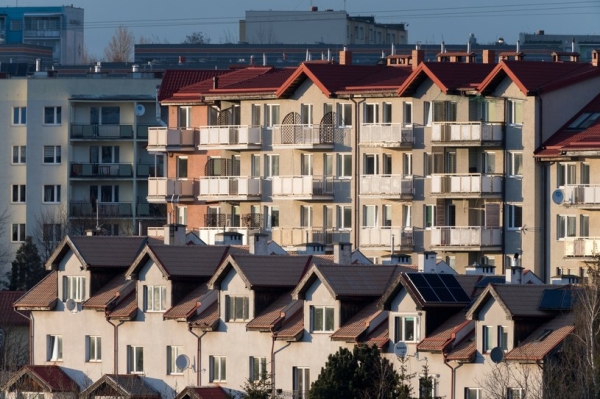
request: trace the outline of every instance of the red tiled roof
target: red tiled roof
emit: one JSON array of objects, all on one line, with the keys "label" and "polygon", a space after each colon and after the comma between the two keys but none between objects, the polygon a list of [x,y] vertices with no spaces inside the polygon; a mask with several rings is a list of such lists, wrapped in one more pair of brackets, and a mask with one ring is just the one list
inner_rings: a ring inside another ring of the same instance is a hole
[{"label": "red tiled roof", "polygon": [[163,316],[164,319],[186,319],[192,315],[194,311],[198,306],[200,299],[208,290],[207,284],[202,283],[194,289],[178,303],[165,312]]},{"label": "red tiled roof", "polygon": [[284,308],[292,302],[291,291],[278,298],[266,308],[263,312],[248,323],[246,327],[249,330],[268,331],[275,327],[277,321],[281,321],[282,317],[281,313]]},{"label": "red tiled roof", "polygon": [[108,313],[108,317],[112,319],[127,320],[132,320],[135,316],[137,312],[138,308],[137,303],[137,297],[134,289],[129,295],[122,299],[122,301],[113,309]]},{"label": "red tiled roof", "polygon": [[112,388],[113,392],[109,395],[103,391],[102,395],[108,396],[123,397],[131,399],[135,398],[140,399],[160,399],[161,395],[144,380],[140,375],[134,374],[106,374],[80,393],[80,398],[87,398],[96,397],[98,389],[105,391],[104,385]]},{"label": "red tiled roof", "polygon": [[388,323],[386,318],[379,326],[375,328],[370,332],[362,339],[360,339],[360,342],[369,346],[375,345],[380,348],[382,348],[390,341]]},{"label": "red tiled roof", "polygon": [[174,399],[184,399],[188,398],[193,399],[229,399],[230,397],[227,393],[222,387],[218,386],[213,386],[209,387],[187,387],[177,395]]},{"label": "red tiled roof", "polygon": [[55,306],[58,300],[58,272],[55,271],[51,272],[25,294],[14,302],[14,307],[18,309],[33,309],[52,310]]},{"label": "red tiled roof", "polygon": [[289,317],[284,320],[282,326],[276,333],[276,339],[286,341],[296,341],[300,339],[304,331],[304,314],[303,309],[301,306],[298,311]]},{"label": "red tiled roof", "polygon": [[202,312],[198,315],[192,317],[190,321],[190,327],[194,328],[198,328],[205,331],[211,331],[215,329],[219,321],[218,301],[215,301]]},{"label": "red tiled roof", "polygon": [[58,365],[27,365],[22,368],[14,375],[10,379],[5,385],[5,389],[8,389],[12,391],[11,387],[16,384],[21,384],[23,377],[35,380],[35,386],[39,384],[40,392],[44,391],[55,392],[66,392],[79,393],[79,387]]},{"label": "red tiled roof", "polygon": [[455,93],[460,90],[475,89],[476,85],[482,82],[494,68],[495,64],[470,63],[424,62],[419,65],[399,88],[397,93],[401,96],[412,96],[425,79],[430,79],[436,84],[443,93],[448,94]]},{"label": "red tiled roof", "polygon": [[475,358],[476,352],[476,348],[475,335],[473,334],[470,338],[464,341],[454,348],[447,354],[446,359],[451,360],[467,362],[472,362]]},{"label": "red tiled roof", "polygon": [[431,351],[440,352],[444,350],[447,345],[453,342],[456,333],[470,323],[470,321],[465,319],[465,314],[461,310],[448,319],[430,335],[422,340],[417,346],[419,351]]},{"label": "red tiled roof", "polygon": [[21,325],[25,326],[29,324],[29,320],[21,314],[15,311],[13,304],[19,299],[27,292],[24,291],[0,291],[0,324],[5,325],[12,325],[14,326]]},{"label": "red tiled roof", "polygon": [[208,69],[206,70],[168,70],[164,72],[158,95],[158,100],[161,101],[168,99],[181,88],[206,80],[211,80],[214,76],[218,76],[230,72],[227,70],[222,70]]},{"label": "red tiled roof", "polygon": [[358,313],[331,335],[331,339],[334,340],[350,342],[357,342],[358,338],[368,329],[371,321],[383,312],[377,308],[377,302],[372,302],[359,311]]},{"label": "red tiled roof", "polygon": [[206,94],[208,95],[224,93],[241,92],[275,92],[289,77],[295,70],[297,68],[273,68],[262,74],[244,81],[231,84],[227,86],[220,85],[218,89],[212,89]]}]

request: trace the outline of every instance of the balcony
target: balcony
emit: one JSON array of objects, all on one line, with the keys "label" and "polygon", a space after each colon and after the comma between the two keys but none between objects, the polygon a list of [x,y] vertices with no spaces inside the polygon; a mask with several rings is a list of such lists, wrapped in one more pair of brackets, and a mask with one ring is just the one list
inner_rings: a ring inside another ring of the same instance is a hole
[{"label": "balcony", "polygon": [[501,144],[503,140],[504,130],[504,122],[434,122],[432,126],[432,131],[431,142],[439,144],[447,144],[458,147],[462,146],[466,147],[473,146],[496,146]]},{"label": "balcony", "polygon": [[138,163],[136,166],[136,174],[137,178],[141,178],[156,177],[164,176],[164,166],[160,164],[148,163]]},{"label": "balcony", "polygon": [[230,125],[226,126],[206,126],[200,127],[199,142],[198,149],[229,149],[234,150],[255,149],[259,150],[262,146],[262,128],[259,126],[237,125]]},{"label": "balcony", "polygon": [[453,227],[444,226],[446,227],[432,227],[431,231],[430,246],[435,247],[458,251],[489,250],[501,250],[502,242],[502,227],[483,227],[479,226]]},{"label": "balcony", "polygon": [[167,210],[166,209],[166,204],[160,204],[144,202],[139,202],[136,207],[136,216],[143,218],[157,218],[162,219],[166,221]]},{"label": "balcony", "polygon": [[148,144],[147,148],[148,152],[186,151],[194,151],[197,145],[198,131],[197,129],[189,128],[175,129],[164,127],[150,127],[148,130]]},{"label": "balcony", "polygon": [[567,185],[562,188],[564,195],[564,200],[561,204],[564,206],[585,209],[596,209],[600,208],[600,185]]},{"label": "balcony", "polygon": [[334,178],[321,176],[306,175],[304,176],[274,176],[272,179],[272,196],[280,199],[309,200],[332,200],[334,197]]},{"label": "balcony", "polygon": [[261,177],[221,176],[211,176],[209,177],[202,177],[198,179],[199,183],[199,188],[198,199],[214,201],[219,200],[255,200],[261,198]]},{"label": "balcony", "polygon": [[442,196],[451,198],[474,197],[497,198],[502,196],[503,186],[502,188],[503,177],[500,175],[474,174],[433,174],[431,180],[431,195]]},{"label": "balcony", "polygon": [[75,163],[71,163],[70,168],[70,177],[73,178],[83,179],[110,178],[112,179],[117,178],[131,178],[133,175],[133,167],[131,163],[113,164],[105,164]]},{"label": "balcony", "polygon": [[132,217],[133,215],[131,202],[116,202],[112,203],[100,202],[94,203],[89,200],[79,201],[70,201],[69,204],[70,218],[96,218],[97,215],[100,218],[109,218]]},{"label": "balcony", "polygon": [[376,198],[403,199],[401,198],[411,199],[414,193],[413,186],[413,176],[403,175],[362,175],[360,181],[360,195],[365,197]]},{"label": "balcony", "polygon": [[392,248],[398,250],[413,250],[413,231],[412,227],[362,227],[360,233],[360,248],[367,247]]},{"label": "balcony", "polygon": [[360,145],[363,146],[376,147],[397,148],[401,147],[408,148],[412,147],[414,138],[412,125],[396,124],[366,124],[361,125],[360,138]]},{"label": "balcony", "polygon": [[271,239],[281,246],[286,247],[296,246],[311,243],[316,243],[326,245],[331,245],[336,242],[351,242],[351,229],[346,229],[340,230],[340,229],[316,227],[299,227],[297,228],[272,228],[270,231]]},{"label": "balcony", "polygon": [[130,140],[133,138],[133,125],[82,125],[72,124],[70,132],[70,140],[119,140],[123,139]]},{"label": "balcony", "polygon": [[272,143],[273,147],[302,149],[333,149],[334,141],[342,141],[336,139],[342,137],[346,129],[331,125],[313,125],[292,124],[288,125],[274,125],[272,132]]},{"label": "balcony", "polygon": [[151,177],[148,180],[148,194],[147,201],[150,203],[164,203],[174,201],[191,201],[195,198],[196,182],[192,180],[181,180],[173,178],[161,177],[155,178]]},{"label": "balcony", "polygon": [[148,134],[149,128],[153,126],[151,125],[146,125],[138,124],[136,128],[136,138],[140,140],[148,140]]},{"label": "balcony", "polygon": [[600,252],[600,238],[584,237],[565,237],[564,240],[564,258],[575,257],[596,257]]},{"label": "balcony", "polygon": [[248,245],[248,237],[256,233],[260,233],[262,230],[263,214],[257,213],[250,213],[241,215],[231,214],[206,214],[204,217],[204,226],[194,230],[197,236],[209,245],[215,245],[215,236],[220,233],[227,232],[236,232],[242,234],[242,244]]}]

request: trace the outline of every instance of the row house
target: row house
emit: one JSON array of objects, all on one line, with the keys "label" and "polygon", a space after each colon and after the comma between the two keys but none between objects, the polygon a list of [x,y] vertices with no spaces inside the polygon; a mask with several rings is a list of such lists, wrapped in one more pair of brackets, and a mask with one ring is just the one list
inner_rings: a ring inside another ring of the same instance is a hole
[{"label": "row house", "polygon": [[[505,359],[520,367],[530,367],[532,372],[549,359],[571,330],[569,290],[560,285],[552,286],[519,284],[523,279],[523,268],[516,266],[508,270],[505,283],[497,276],[443,274],[434,255],[420,256],[418,266],[349,264],[351,244],[336,244],[333,256],[295,255],[266,255],[268,234],[255,234],[248,248],[227,246],[167,245],[146,237],[66,237],[47,264],[50,274],[14,304],[17,311],[30,311],[31,341],[31,368],[4,388],[11,392],[45,391],[44,384],[20,386],[39,367],[59,367],[77,386],[83,396],[135,396],[135,392],[152,397],[193,396],[192,387],[219,387],[239,392],[244,382],[270,376],[276,389],[289,398],[305,398],[329,356],[341,347],[351,349],[358,344],[374,345],[397,367],[395,348],[403,344],[407,348],[409,372],[420,374],[426,361],[436,396],[459,397],[488,388],[476,377],[488,375],[492,367],[491,353],[501,351]],[[184,234],[183,226],[166,226],[175,229],[174,235]],[[515,382],[506,389],[526,387]],[[420,377],[411,382],[418,391]]]}]

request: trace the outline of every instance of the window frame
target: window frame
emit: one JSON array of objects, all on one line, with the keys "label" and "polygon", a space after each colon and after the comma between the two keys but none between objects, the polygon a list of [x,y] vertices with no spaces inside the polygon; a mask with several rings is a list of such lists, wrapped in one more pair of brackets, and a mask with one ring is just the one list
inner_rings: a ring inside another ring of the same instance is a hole
[{"label": "window frame", "polygon": [[[352,154],[348,154],[340,153],[338,156],[338,168],[337,172],[338,178],[343,179],[351,179],[353,174],[352,161]],[[349,166],[347,164],[349,158]]]},{"label": "window frame", "polygon": [[[62,106],[45,106],[43,109],[43,125],[48,126],[58,126],[62,125]],[[52,115],[48,115],[48,111],[52,110]],[[48,121],[50,116],[52,120],[51,122]]]},{"label": "window frame", "polygon": [[279,161],[280,159],[279,154],[266,154],[265,157],[266,157],[265,164],[265,178],[271,178],[275,176],[279,176]]},{"label": "window frame", "polygon": [[311,333],[331,333],[335,331],[335,310],[334,306],[320,305],[310,305],[310,319]]},{"label": "window frame", "polygon": [[27,185],[25,184],[14,184],[12,185],[11,186],[11,203],[16,204],[22,203],[26,203],[26,197],[27,197],[26,193],[27,189],[26,190]]},{"label": "window frame", "polygon": [[69,298],[77,302],[83,302],[86,298],[86,288],[87,288],[85,276],[63,276],[62,280],[63,302],[66,302]]},{"label": "window frame", "polygon": [[213,383],[214,382],[226,382],[227,376],[227,367],[226,356],[215,355],[211,355],[209,358],[209,382]]},{"label": "window frame", "polygon": [[[522,228],[523,224],[523,208],[522,204],[507,204],[507,230],[518,230]],[[520,217],[520,223],[517,222]],[[520,209],[520,211],[516,212],[517,209]]]},{"label": "window frame", "polygon": [[[418,315],[411,314],[411,315],[397,314],[393,316],[393,326],[394,342],[396,343],[401,341],[406,342],[414,343],[419,341],[419,319]],[[411,321],[411,318],[413,323],[412,330],[412,339],[410,339],[409,329],[407,327],[407,322]]]},{"label": "window frame", "polygon": [[[354,124],[353,118],[352,116],[353,112],[352,108],[353,104],[349,103],[338,103],[336,107],[337,111],[337,123],[339,127],[346,128],[351,128]],[[346,123],[349,121],[351,123]]]},{"label": "window frame", "polygon": [[[144,299],[144,312],[153,313],[158,312],[162,312],[166,311],[167,305],[167,291],[166,286],[162,285],[143,285]],[[155,296],[158,291],[159,296],[158,299],[158,307],[154,306],[157,304]]]},{"label": "window frame", "polygon": [[522,100],[511,99],[507,99],[506,106],[506,121],[507,125],[514,126],[522,126],[524,122],[524,101]]},{"label": "window frame", "polygon": [[127,345],[127,374],[144,374],[144,347],[139,345]]},{"label": "window frame", "polygon": [[403,102],[403,122],[404,126],[408,127],[413,125],[413,103],[411,102]]},{"label": "window frame", "polygon": [[86,349],[87,354],[86,358],[86,362],[97,363],[102,361],[102,349],[101,336],[87,335],[86,338]]},{"label": "window frame", "polygon": [[249,381],[253,382],[266,380],[268,378],[267,361],[267,357],[251,356],[249,358]]},{"label": "window frame", "polygon": [[338,205],[338,228],[341,230],[352,230],[352,205]]},{"label": "window frame", "polygon": [[[250,320],[250,300],[249,296],[239,295],[225,295],[225,313],[224,318],[225,322],[246,322]],[[241,312],[241,318],[238,318],[238,313]],[[242,307],[241,311],[239,308],[240,304]]]},{"label": "window frame", "polygon": [[13,112],[12,125],[15,126],[24,126],[26,125],[27,113],[27,108],[26,106],[24,107],[13,107]]},{"label": "window frame", "polygon": [[11,164],[14,165],[25,165],[26,163],[26,145],[15,145],[11,147],[12,151]]},{"label": "window frame", "polygon": [[[519,151],[512,151],[508,153],[509,159],[509,177],[516,178],[521,178],[523,175],[523,153]],[[520,173],[518,173],[519,171],[515,169],[515,165],[517,165],[516,159],[520,159]]]},{"label": "window frame", "polygon": [[494,348],[493,343],[493,326],[487,325],[483,325],[482,328],[482,353],[490,353],[493,348]]},{"label": "window frame", "polygon": [[435,227],[436,227],[436,208],[437,208],[435,204],[424,204],[423,217],[424,217],[423,221],[423,225],[424,229],[430,230],[431,229]]},{"label": "window frame", "polygon": [[63,361],[63,356],[64,352],[63,347],[63,339],[62,335],[53,334],[49,334],[47,337],[47,361],[57,362],[59,361]]},{"label": "window frame", "polygon": [[563,240],[567,238],[572,238],[577,237],[577,215],[572,215],[558,214],[556,220],[557,224],[556,228],[557,240]]},{"label": "window frame", "polygon": [[43,185],[42,190],[43,188],[42,195],[42,204],[56,204],[61,203],[61,185],[51,184],[53,185]]},{"label": "window frame", "polygon": [[11,242],[16,243],[20,243],[25,242],[26,236],[26,224],[24,223],[12,223],[11,226]]},{"label": "window frame", "polygon": [[[60,145],[44,145],[43,148],[43,165],[60,165],[62,162],[62,149]],[[46,152],[52,150],[52,156],[46,157]]]},{"label": "window frame", "polygon": [[280,104],[265,104],[265,128],[272,129],[276,125],[280,124]]},{"label": "window frame", "polygon": [[186,369],[181,369],[177,367],[176,360],[178,356],[184,354],[183,346],[175,345],[168,345],[167,348],[167,375],[182,375]]}]

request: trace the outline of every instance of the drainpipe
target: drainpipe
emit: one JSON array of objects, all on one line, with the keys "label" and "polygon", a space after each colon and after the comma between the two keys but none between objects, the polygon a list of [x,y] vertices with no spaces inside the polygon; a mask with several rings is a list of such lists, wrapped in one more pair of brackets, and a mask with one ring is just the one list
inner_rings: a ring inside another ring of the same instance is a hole
[{"label": "drainpipe", "polygon": [[208,332],[204,331],[201,335],[197,335],[188,324],[188,331],[197,338],[197,356],[196,377],[197,381],[196,384],[197,386],[201,386],[201,374],[202,370],[201,363],[202,365],[201,358],[201,343],[202,337]]},{"label": "drainpipe", "polygon": [[272,390],[271,394],[274,399],[276,394],[275,381],[275,355],[274,348],[277,335],[277,332],[274,332],[272,327],[271,329],[272,333],[271,359],[271,382]]},{"label": "drainpipe", "polygon": [[355,219],[354,228],[354,248],[359,249],[359,238],[360,206],[359,191],[360,161],[359,140],[360,136],[359,113],[359,105],[367,101],[364,98],[359,101],[354,100],[354,95],[350,95],[350,99],[355,105],[354,119],[355,129],[355,134],[352,152],[353,153],[354,163],[353,193],[354,199],[354,221]]},{"label": "drainpipe", "polygon": [[29,330],[30,330],[29,339],[29,350],[30,354],[29,359],[29,364],[31,365],[35,364],[34,359],[34,320],[33,315],[31,312],[28,316],[22,313],[17,310],[14,311],[29,320],[30,327]]},{"label": "drainpipe", "polygon": [[446,356],[444,356],[444,365],[445,365],[451,369],[451,394],[450,399],[455,399],[456,397],[455,389],[456,389],[455,385],[456,375],[456,370],[461,367],[464,363],[459,363],[458,366],[454,367],[450,366],[448,363]]},{"label": "drainpipe", "polygon": [[114,350],[114,355],[113,374],[118,375],[118,327],[123,324],[125,323],[122,319],[118,324],[113,324],[110,320],[107,312],[106,311],[105,315],[107,322],[113,326],[114,334],[113,340]]},{"label": "drainpipe", "polygon": [[[506,135],[507,137],[506,120],[503,126],[502,147],[504,149],[503,164],[503,178],[502,182],[503,187],[502,194],[502,209],[500,209],[499,216],[502,228],[502,254],[506,254],[507,227],[507,223],[505,223],[505,214],[507,186],[508,175],[507,172],[507,158],[508,154],[507,147],[507,142]],[[507,266],[506,263],[506,256],[502,256],[502,270],[504,275]],[[504,107],[506,110],[506,99],[504,102]],[[522,241],[522,235],[521,238]]]},{"label": "drainpipe", "polygon": [[[548,165],[544,164],[542,177],[543,179],[542,195],[543,221],[544,225],[541,230],[542,234],[542,266],[543,264],[542,277],[543,281],[548,282],[549,274],[548,246],[549,234],[547,223],[550,219],[550,212],[547,198],[549,198],[549,184]],[[539,120],[538,143],[536,143],[536,148],[543,143],[543,100],[539,93],[536,97],[539,111]]]}]

